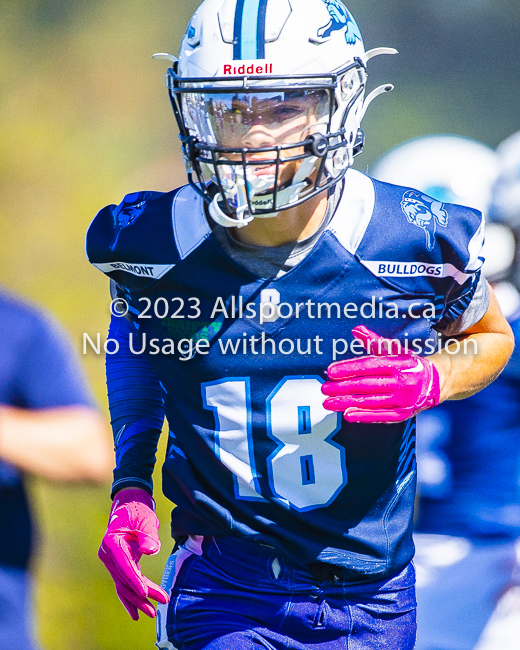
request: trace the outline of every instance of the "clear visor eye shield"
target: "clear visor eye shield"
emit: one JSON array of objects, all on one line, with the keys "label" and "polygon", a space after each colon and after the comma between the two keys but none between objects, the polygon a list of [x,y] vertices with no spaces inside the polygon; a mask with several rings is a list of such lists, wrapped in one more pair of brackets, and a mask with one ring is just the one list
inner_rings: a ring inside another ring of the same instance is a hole
[{"label": "clear visor eye shield", "polygon": [[272,217],[282,210],[296,206],[329,188],[343,177],[354,156],[362,151],[363,137],[362,131],[347,124],[352,108],[358,101],[362,102],[366,81],[366,67],[359,58],[336,73],[321,75],[295,75],[291,77],[179,78],[176,73],[176,64],[165,74],[174,113],[178,123],[190,184],[210,205],[210,214],[219,224],[229,227],[243,227],[258,217]]}]

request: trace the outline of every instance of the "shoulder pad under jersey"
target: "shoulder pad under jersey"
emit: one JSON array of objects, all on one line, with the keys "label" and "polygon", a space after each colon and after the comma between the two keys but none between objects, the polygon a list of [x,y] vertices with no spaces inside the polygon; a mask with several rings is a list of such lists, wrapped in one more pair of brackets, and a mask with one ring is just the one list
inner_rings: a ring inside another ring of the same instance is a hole
[{"label": "shoulder pad under jersey", "polygon": [[162,277],[190,254],[211,232],[204,213],[203,200],[190,186],[187,185],[167,193],[153,192],[140,192],[127,195],[118,206],[110,205],[99,211],[87,231],[86,246],[87,257],[93,265],[118,283],[129,288],[141,289]]},{"label": "shoulder pad under jersey", "polygon": [[351,253],[373,274],[386,283],[413,294],[444,293],[453,282],[463,286],[482,266],[483,222],[481,213],[473,209],[454,204],[442,203],[417,190],[377,181],[350,169],[347,174],[344,192],[335,214],[328,228],[345,248]]}]

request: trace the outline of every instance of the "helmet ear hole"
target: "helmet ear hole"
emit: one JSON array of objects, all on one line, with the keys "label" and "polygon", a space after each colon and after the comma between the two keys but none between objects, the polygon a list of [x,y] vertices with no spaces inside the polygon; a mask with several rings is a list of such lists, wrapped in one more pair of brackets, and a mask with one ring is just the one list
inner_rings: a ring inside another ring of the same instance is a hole
[{"label": "helmet ear hole", "polygon": [[347,150],[343,148],[336,151],[333,156],[332,161],[333,167],[336,173],[340,173],[340,172],[348,167],[349,161]]},{"label": "helmet ear hole", "polygon": [[[357,91],[357,87],[360,85],[361,81],[357,70],[350,70],[342,76],[339,83],[341,96],[343,102],[349,102]],[[356,81],[358,82],[356,85]]]}]

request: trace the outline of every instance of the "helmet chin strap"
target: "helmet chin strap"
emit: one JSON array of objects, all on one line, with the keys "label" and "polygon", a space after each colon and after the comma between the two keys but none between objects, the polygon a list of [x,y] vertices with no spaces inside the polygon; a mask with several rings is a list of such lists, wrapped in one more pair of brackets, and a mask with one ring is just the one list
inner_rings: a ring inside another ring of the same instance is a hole
[{"label": "helmet chin strap", "polygon": [[221,226],[228,228],[234,227],[241,228],[247,226],[254,218],[253,214],[245,217],[246,205],[237,209],[236,218],[230,217],[223,212],[219,205],[219,201],[222,201],[222,197],[220,193],[215,195],[215,196],[209,206],[209,213],[215,222]]},{"label": "helmet chin strap", "polygon": [[[232,171],[233,178],[227,177],[223,179],[222,185],[227,196],[237,203],[236,212],[236,217],[230,217],[221,209],[220,204],[223,200],[221,193],[217,194],[209,206],[209,212],[214,221],[224,227],[234,227],[241,228],[246,226],[255,218],[274,218],[280,213],[276,211],[265,214],[257,215],[249,213],[243,168]],[[301,193],[308,185],[307,178],[312,171],[315,163],[319,159],[315,156],[311,156],[303,161],[293,178],[291,185],[277,192],[277,199],[285,205],[289,205],[297,201]],[[274,194],[261,194],[261,192],[270,187],[276,182],[276,178],[273,174],[247,177],[247,183],[250,200],[253,207],[267,207],[274,204]]]}]

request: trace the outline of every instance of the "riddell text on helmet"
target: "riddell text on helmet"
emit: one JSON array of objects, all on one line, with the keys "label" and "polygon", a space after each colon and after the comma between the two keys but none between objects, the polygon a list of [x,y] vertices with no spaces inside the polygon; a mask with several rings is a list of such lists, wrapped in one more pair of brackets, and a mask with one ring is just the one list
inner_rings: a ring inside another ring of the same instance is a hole
[{"label": "riddell text on helmet", "polygon": [[242,75],[250,75],[273,74],[273,63],[264,62],[263,64],[256,60],[249,62],[242,62],[239,66],[236,62],[229,64],[223,64],[223,75],[241,76]]}]

